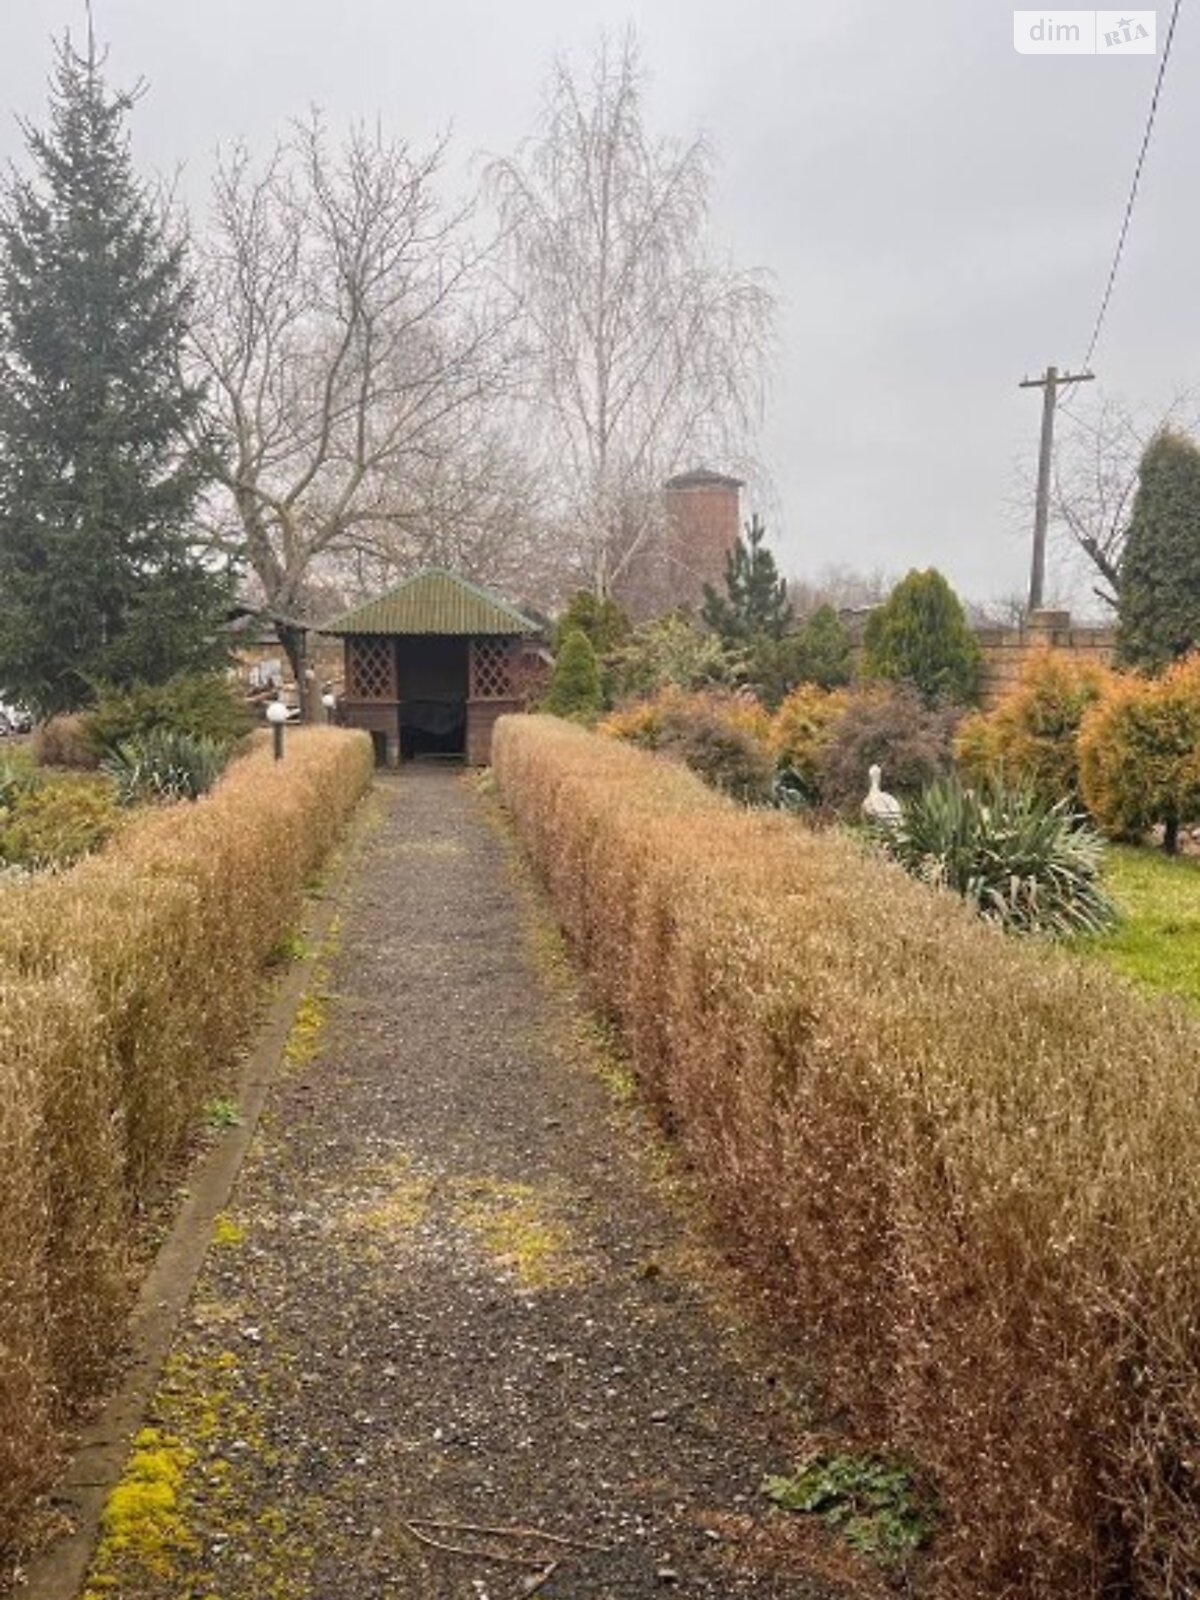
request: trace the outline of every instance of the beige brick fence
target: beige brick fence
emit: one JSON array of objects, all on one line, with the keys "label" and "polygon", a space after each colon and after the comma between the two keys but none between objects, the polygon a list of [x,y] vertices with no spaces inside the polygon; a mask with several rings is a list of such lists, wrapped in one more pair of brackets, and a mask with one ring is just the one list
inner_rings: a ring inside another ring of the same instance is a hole
[{"label": "beige brick fence", "polygon": [[1104,665],[1111,663],[1116,647],[1116,628],[1094,624],[1073,624],[1070,612],[1055,610],[1042,610],[1032,613],[1024,624],[1014,628],[988,627],[975,629],[983,657],[982,680],[982,705],[989,709],[1015,683],[1026,660],[1035,651],[1052,648]]}]

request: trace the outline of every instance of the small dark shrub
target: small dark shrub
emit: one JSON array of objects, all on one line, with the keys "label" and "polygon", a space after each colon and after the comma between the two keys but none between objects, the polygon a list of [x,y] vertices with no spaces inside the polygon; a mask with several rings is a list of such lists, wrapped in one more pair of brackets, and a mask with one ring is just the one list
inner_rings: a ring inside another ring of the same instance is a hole
[{"label": "small dark shrub", "polygon": [[243,700],[223,676],[212,674],[181,674],[159,686],[142,686],[129,690],[104,689],[95,706],[85,717],[87,736],[95,753],[102,754],[162,730],[228,745],[234,744],[252,730],[252,718]]},{"label": "small dark shrub", "polygon": [[703,706],[681,704],[664,710],[660,724],[657,749],[680,760],[712,786],[748,804],[765,803],[773,796],[774,764],[768,749],[746,728]]},{"label": "small dark shrub", "polygon": [[948,706],[928,706],[912,688],[879,686],[852,694],[819,753],[818,773],[822,801],[847,817],[857,817],[868,788],[868,770],[873,763],[882,766],[884,788],[900,797],[915,796],[935,780],[949,774],[953,766],[952,737],[962,712]]},{"label": "small dark shrub", "polygon": [[1028,790],[1007,790],[996,784],[976,793],[953,778],[937,782],[905,805],[900,823],[880,835],[885,848],[914,878],[959,893],[985,917],[1014,932],[1063,935],[1101,932],[1116,921],[1116,909],[1101,884],[1103,844],[1098,834],[1061,802],[1049,806]]},{"label": "small dark shrub", "polygon": [[39,724],[34,731],[32,745],[34,760],[38,766],[62,767],[80,770],[95,770],[99,764],[99,755],[91,739],[87,716],[77,713],[63,713]]}]

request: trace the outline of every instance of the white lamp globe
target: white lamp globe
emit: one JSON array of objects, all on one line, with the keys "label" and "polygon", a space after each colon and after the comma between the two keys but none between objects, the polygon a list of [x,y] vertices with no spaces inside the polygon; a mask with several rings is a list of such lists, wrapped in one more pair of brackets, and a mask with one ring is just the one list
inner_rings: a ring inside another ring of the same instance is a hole
[{"label": "white lamp globe", "polygon": [[283,725],[288,719],[288,713],[287,708],[282,701],[270,701],[266,708],[266,719],[273,725]]},{"label": "white lamp globe", "polygon": [[336,705],[336,696],[331,692],[327,692],[322,695],[321,700],[322,706],[327,710],[333,710]]}]

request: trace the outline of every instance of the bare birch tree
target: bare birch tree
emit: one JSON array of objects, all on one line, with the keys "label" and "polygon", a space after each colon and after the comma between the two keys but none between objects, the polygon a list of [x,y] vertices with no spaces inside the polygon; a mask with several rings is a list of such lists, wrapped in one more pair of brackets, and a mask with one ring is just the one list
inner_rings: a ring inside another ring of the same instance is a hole
[{"label": "bare birch tree", "polygon": [[421,155],[359,129],[336,151],[316,118],[295,128],[264,165],[256,167],[244,150],[234,150],[218,168],[211,229],[201,246],[201,299],[194,334],[195,357],[209,384],[214,428],[222,446],[218,475],[228,498],[218,532],[255,574],[294,668],[299,671],[302,631],[288,624],[306,614],[306,589],[323,560],[341,551],[377,544],[406,519],[409,505],[398,487],[439,461],[464,412],[478,405],[495,380],[496,322],[480,299],[481,255],[466,236],[466,212],[445,212],[434,189],[442,148]]},{"label": "bare birch tree", "polygon": [[759,413],[774,301],[760,274],[740,271],[717,261],[706,239],[713,157],[702,138],[683,143],[651,137],[643,121],[641,72],[635,41],[628,34],[619,46],[603,43],[583,84],[562,61],[554,67],[541,134],[516,159],[493,162],[488,174],[500,211],[509,285],[518,304],[528,362],[527,404],[558,492],[563,526],[575,528],[580,572],[600,596],[609,594],[657,531],[663,481],[676,470],[708,460],[727,467],[744,459]]}]

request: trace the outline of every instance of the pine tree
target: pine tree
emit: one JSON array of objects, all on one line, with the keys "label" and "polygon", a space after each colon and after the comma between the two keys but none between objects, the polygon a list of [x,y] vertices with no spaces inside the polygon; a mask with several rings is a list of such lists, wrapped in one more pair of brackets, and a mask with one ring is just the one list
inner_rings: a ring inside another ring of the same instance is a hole
[{"label": "pine tree", "polygon": [[1120,659],[1126,664],[1158,670],[1200,644],[1200,451],[1192,439],[1164,430],[1148,445],[1139,468],[1139,483],[1122,562],[1118,607]]},{"label": "pine tree", "polygon": [[895,587],[884,604],[870,614],[864,635],[863,670],[866,677],[912,684],[928,702],[970,703],[978,692],[980,656],[978,644],[965,619],[961,603],[946,579],[933,568],[923,572],[912,570]]},{"label": "pine tree", "polygon": [[603,656],[624,643],[631,633],[631,625],[628,617],[617,601],[610,598],[598,598],[591,590],[580,590],[573,595],[556,625],[555,634],[556,644],[560,645],[570,631],[580,631],[587,635],[598,655]]},{"label": "pine tree", "polygon": [[51,98],[49,132],[26,131],[35,176],[10,182],[0,218],[0,685],[44,713],[85,704],[99,683],[161,682],[177,671],[216,665],[223,657],[218,621],[228,585],[199,559],[187,529],[205,477],[205,452],[193,442],[203,395],[180,371],[189,301],[182,242],[170,238],[164,221],[133,172],[124,123],[135,97],[106,89],[93,45],[83,57],[67,41],[60,47]]},{"label": "pine tree", "polygon": [[791,621],[786,582],[779,577],[774,558],[764,543],[767,529],[756,513],[746,528],[745,538],[740,538],[726,557],[725,596],[719,596],[711,585],[705,584],[702,614],[705,622],[729,644],[750,644],[763,639],[781,640]]}]

